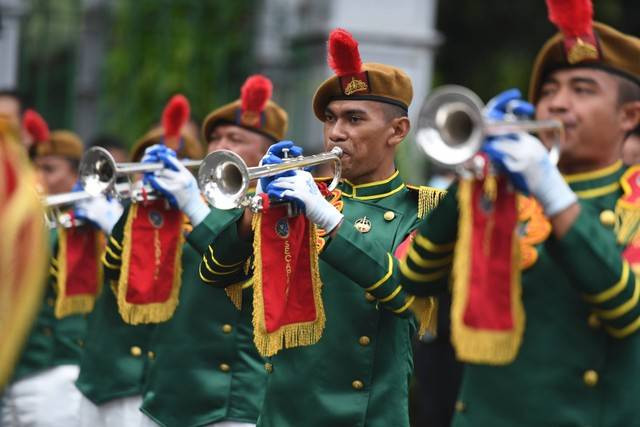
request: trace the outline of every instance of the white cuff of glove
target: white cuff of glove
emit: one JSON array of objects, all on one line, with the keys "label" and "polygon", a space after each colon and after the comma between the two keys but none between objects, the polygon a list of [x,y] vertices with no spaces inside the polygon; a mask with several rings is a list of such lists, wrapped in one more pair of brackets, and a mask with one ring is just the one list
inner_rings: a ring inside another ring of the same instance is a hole
[{"label": "white cuff of glove", "polygon": [[559,171],[554,167],[550,167],[545,171],[544,178],[535,189],[532,189],[532,193],[541,204],[547,217],[551,217],[567,208],[577,201],[577,196],[570,188],[563,178]]},{"label": "white cuff of glove", "polygon": [[198,197],[194,197],[190,199],[187,203],[182,209],[184,213],[189,219],[193,227],[198,226],[205,218],[209,214],[211,210],[205,201],[204,202],[199,194]]},{"label": "white cuff of glove", "polygon": [[340,212],[328,201],[324,199],[318,199],[318,202],[306,207],[306,216],[314,223],[328,233],[332,232],[342,221],[345,216]]}]

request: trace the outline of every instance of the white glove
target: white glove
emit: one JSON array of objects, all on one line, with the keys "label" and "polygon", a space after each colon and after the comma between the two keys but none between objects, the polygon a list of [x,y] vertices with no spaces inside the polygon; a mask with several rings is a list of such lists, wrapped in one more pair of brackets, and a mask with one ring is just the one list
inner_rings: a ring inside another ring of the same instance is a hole
[{"label": "white glove", "polygon": [[320,192],[311,174],[305,171],[297,170],[293,176],[280,177],[271,182],[267,188],[267,193],[272,197],[290,199],[302,205],[305,214],[308,219],[329,233],[340,224],[344,216],[328,201],[324,197]]},{"label": "white glove", "polygon": [[192,225],[195,227],[201,223],[210,212],[210,208],[202,198],[195,178],[189,170],[177,158],[170,156],[160,156],[162,161],[168,166],[151,174],[146,174],[145,179],[149,181],[153,188],[159,191],[162,195],[168,199],[170,203],[187,215]]},{"label": "white glove", "polygon": [[78,202],[75,207],[74,213],[76,218],[85,220],[95,225],[108,235],[111,234],[113,228],[123,213],[123,208],[118,201],[114,199],[108,200],[105,196],[101,195],[93,198]]},{"label": "white glove", "polygon": [[577,196],[569,187],[556,167],[551,162],[547,150],[538,139],[528,133],[518,133],[493,138],[485,145],[484,149],[488,154],[493,162],[506,171],[515,187],[527,194],[531,193],[541,204],[547,216],[551,217],[565,209],[577,201]]}]

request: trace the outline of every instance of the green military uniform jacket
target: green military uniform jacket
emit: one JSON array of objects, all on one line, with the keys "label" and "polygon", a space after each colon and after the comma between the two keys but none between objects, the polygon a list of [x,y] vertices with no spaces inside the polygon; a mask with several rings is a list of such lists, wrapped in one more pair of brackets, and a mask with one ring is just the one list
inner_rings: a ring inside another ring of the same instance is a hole
[{"label": "green military uniform jacket", "polygon": [[[42,306],[38,313],[30,334],[25,344],[24,349],[14,371],[14,381],[51,367],[69,364],[77,365],[80,361],[86,330],[86,318],[82,315],[73,315],[58,319],[54,316],[54,310],[56,295],[54,288],[55,282],[56,266],[52,263],[51,272],[46,289]],[[53,258],[57,252],[57,232],[53,229],[50,235]]]},{"label": "green military uniform jacket", "polygon": [[231,223],[235,224],[242,210],[222,211],[213,209],[211,214],[189,234],[184,248],[182,264],[183,270],[179,304],[171,320],[158,325],[151,342],[155,357],[151,365],[144,393],[142,411],[161,425],[181,427],[200,426],[225,420],[250,423],[255,423],[261,408],[267,378],[264,361],[259,355],[253,343],[252,310],[252,290],[247,286],[243,292],[241,309],[236,308],[223,289],[202,283],[198,275],[198,266],[210,240]]},{"label": "green military uniform jacket", "polygon": [[103,261],[105,282],[101,293],[89,318],[88,329],[84,352],[80,366],[80,375],[75,385],[87,398],[97,405],[119,398],[141,394],[146,370],[153,353],[149,344],[155,325],[131,325],[124,322],[119,313],[116,297],[110,286],[113,281],[117,282],[120,272],[123,232],[128,210],[128,207],[114,228],[108,240],[106,253]]},{"label": "green military uniform jacket", "polygon": [[[639,288],[634,274],[621,256],[623,247],[618,244],[611,220],[616,202],[622,193],[619,180],[624,171],[619,162],[603,170],[565,177],[580,199],[581,213],[566,235],[560,240],[551,235],[535,247],[538,253],[538,260],[522,273],[522,298],[525,310],[526,320],[522,345],[514,362],[506,366],[466,365],[454,423],[455,427],[488,426],[589,426],[593,427],[640,426],[638,411],[640,400],[640,335],[636,332],[640,325]],[[454,189],[426,219],[402,269],[406,288],[417,295],[431,295],[446,288],[447,263],[437,263],[450,257],[455,239],[457,215]]]},{"label": "green military uniform jacket", "polygon": [[[412,370],[411,340],[415,330],[415,321],[408,308],[413,297],[406,295],[399,284],[397,267],[393,252],[418,224],[417,211],[417,192],[408,189],[396,173],[387,180],[358,186],[346,182],[341,184],[344,221],[336,235],[328,241],[320,255],[320,276],[323,283],[322,295],[326,319],[325,329],[319,342],[310,346],[284,349],[272,357],[265,399],[258,425],[265,427],[303,426],[308,427],[409,426],[408,407],[409,380]],[[239,254],[252,252],[250,246],[236,237],[236,227],[232,226],[223,232],[210,246],[210,253],[222,257],[221,264],[231,265],[241,259]],[[200,269],[204,278],[223,284],[237,279],[230,270],[211,275],[203,262]]]}]

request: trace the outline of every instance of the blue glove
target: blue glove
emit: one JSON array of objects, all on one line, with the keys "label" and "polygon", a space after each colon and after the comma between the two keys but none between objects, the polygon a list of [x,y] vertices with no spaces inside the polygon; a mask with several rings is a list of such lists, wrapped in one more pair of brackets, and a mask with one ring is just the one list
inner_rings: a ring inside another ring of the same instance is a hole
[{"label": "blue glove", "polygon": [[166,167],[152,173],[146,173],[144,179],[157,191],[161,194],[169,201],[171,205],[179,209],[189,217],[191,223],[195,228],[209,214],[210,209],[206,203],[202,198],[195,178],[191,172],[177,159],[174,151],[169,149],[153,148],[156,146],[148,148],[142,162],[162,162]]},{"label": "blue glove", "polygon": [[[511,88],[502,92],[491,99],[484,108],[484,114],[487,119],[491,121],[495,121],[514,120],[518,117],[528,117],[534,115],[535,109],[533,105],[523,100],[519,89],[515,88]],[[494,135],[487,138],[483,147],[483,151],[487,153],[498,170],[509,175],[511,181],[517,189],[527,195],[530,193],[529,189],[521,174],[515,173],[510,173],[509,169],[504,166],[504,153],[498,152],[492,144],[497,138],[517,140],[519,138],[514,134],[506,134],[504,135]]]},{"label": "blue glove", "polygon": [[535,111],[535,107],[531,104],[523,100],[520,91],[516,87],[505,91],[497,95],[488,102],[484,109],[484,114],[486,118],[492,121],[500,121],[511,118],[520,117],[530,117],[534,115]]},{"label": "blue glove", "polygon": [[[303,151],[301,147],[297,146],[291,141],[281,141],[270,146],[260,162],[260,165],[275,164],[282,163],[282,159],[284,155],[283,149],[288,149],[289,151],[288,157],[297,157],[302,155]],[[294,172],[292,171],[286,171],[274,176],[262,178],[260,178],[258,191],[266,189],[270,183],[278,177],[287,176],[293,176]]]}]

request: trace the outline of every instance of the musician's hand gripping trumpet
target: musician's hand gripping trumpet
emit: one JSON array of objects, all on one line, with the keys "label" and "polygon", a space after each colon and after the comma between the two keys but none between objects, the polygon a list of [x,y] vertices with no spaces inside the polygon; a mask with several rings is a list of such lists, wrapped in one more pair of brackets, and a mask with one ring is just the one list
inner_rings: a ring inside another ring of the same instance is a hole
[{"label": "musician's hand gripping trumpet", "polygon": [[250,181],[275,175],[290,170],[308,167],[330,162],[334,162],[334,175],[328,190],[333,190],[337,185],[341,175],[341,162],[342,150],[338,147],[334,147],[331,151],[305,157],[285,158],[282,163],[265,165],[253,167],[248,167],[239,155],[227,150],[219,150],[211,153],[204,159],[198,174],[198,182],[200,189],[210,204],[219,209],[230,209],[240,207],[249,207],[256,212],[261,209],[261,198],[248,196]]},{"label": "musician's hand gripping trumpet", "polygon": [[420,112],[418,120],[418,130],[416,134],[416,143],[433,162],[443,167],[455,169],[461,173],[470,167],[475,170],[477,165],[470,162],[481,149],[487,137],[518,132],[533,132],[550,131],[554,132],[556,143],[552,146],[549,154],[553,163],[557,162],[560,141],[563,136],[563,124],[556,120],[521,120],[512,114],[506,114],[504,120],[496,121],[485,118],[483,114],[484,105],[477,95],[468,89],[460,86],[448,85],[436,89],[427,99]]}]

